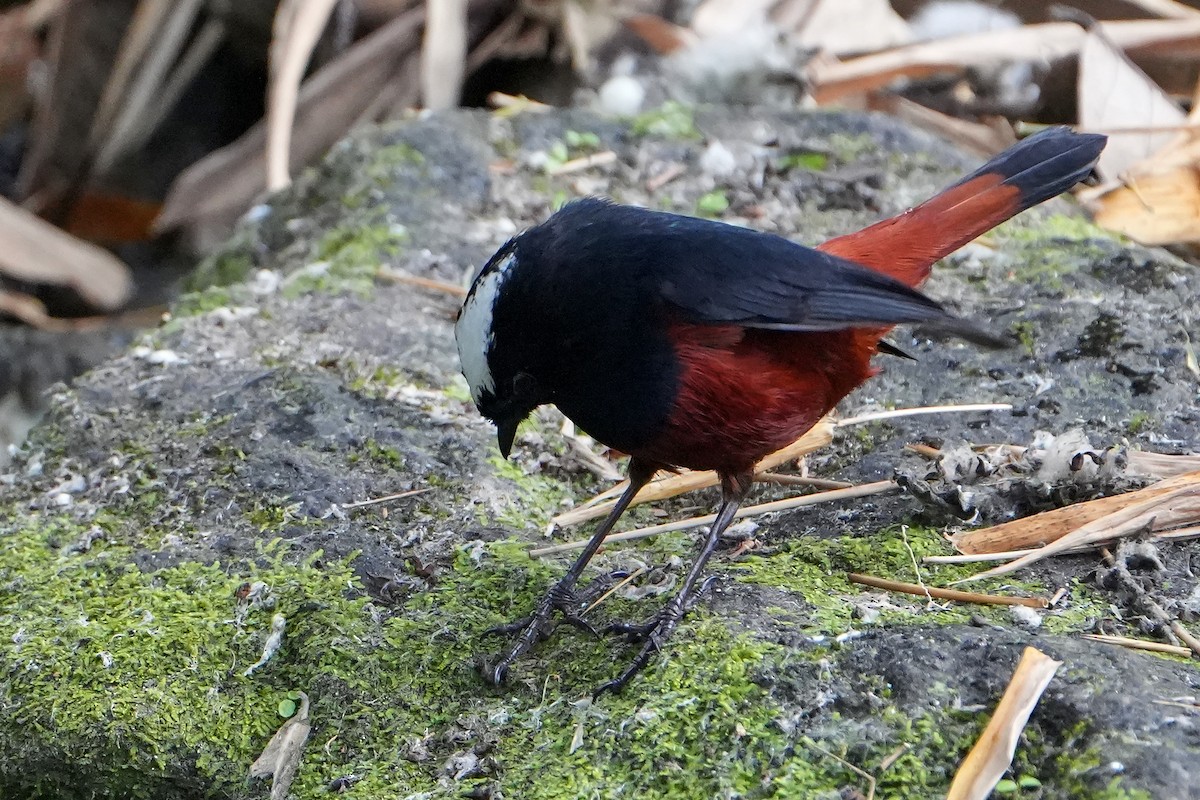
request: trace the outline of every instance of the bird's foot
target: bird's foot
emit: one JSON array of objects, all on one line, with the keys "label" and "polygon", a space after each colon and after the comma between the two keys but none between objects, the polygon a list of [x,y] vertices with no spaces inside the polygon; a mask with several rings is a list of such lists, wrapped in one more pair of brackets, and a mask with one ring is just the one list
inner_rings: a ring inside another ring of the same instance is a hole
[{"label": "bird's foot", "polygon": [[642,648],[632,662],[620,675],[596,688],[593,693],[593,700],[606,692],[619,692],[646,666],[667,640],[682,620],[708,591],[715,579],[713,575],[707,579],[695,590],[681,592],[673,597],[664,607],[649,620],[643,624],[614,623],[604,628],[604,633],[614,633],[627,636],[630,640],[643,642]]},{"label": "bird's foot", "polygon": [[506,635],[517,634],[516,638],[499,659],[493,663],[484,663],[481,670],[484,678],[494,685],[500,685],[504,681],[510,665],[532,648],[534,644],[549,637],[558,624],[552,617],[555,610],[559,612],[562,621],[595,636],[600,635],[594,626],[581,616],[593,600],[609,588],[615,580],[623,577],[624,573],[613,573],[588,585],[585,591],[576,593],[575,581],[564,578],[554,585],[539,602],[532,614],[512,622],[496,626],[485,631],[485,635]]}]

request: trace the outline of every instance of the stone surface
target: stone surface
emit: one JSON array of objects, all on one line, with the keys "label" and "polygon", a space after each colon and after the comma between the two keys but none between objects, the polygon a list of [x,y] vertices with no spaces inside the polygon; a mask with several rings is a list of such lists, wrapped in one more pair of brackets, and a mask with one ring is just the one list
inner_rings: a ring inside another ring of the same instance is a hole
[{"label": "stone surface", "polygon": [[[475,416],[458,373],[450,326],[459,300],[375,274],[378,267],[459,284],[504,239],[572,196],[594,193],[690,213],[704,212],[814,242],[906,208],[971,166],[945,144],[877,116],[667,109],[625,123],[576,112],[499,117],[465,112],[428,116],[352,137],[288,192],[255,211],[231,244],[202,267],[196,285],[216,284],[181,299],[173,320],[55,396],[49,416],[3,478],[0,512],[0,794],[7,796],[267,796],[267,786],[242,779],[283,718],[290,692],[307,692],[313,729],[291,796],[318,797],[338,778],[358,797],[856,797],[868,787],[846,762],[878,776],[880,797],[939,797],[1003,691],[1023,647],[1032,645],[1065,662],[1023,734],[1011,777],[1039,780],[1019,797],[1200,798],[1200,682],[1198,662],[1107,648],[1078,636],[1089,630],[1153,636],[1140,601],[1149,596],[1171,614],[1193,614],[1196,544],[1168,545],[1129,567],[1143,597],[1112,588],[1096,555],[1058,558],[979,589],[1005,594],[1069,592],[1063,604],[1031,621],[1000,611],[863,591],[844,580],[850,570],[914,581],[913,558],[949,551],[936,527],[954,519],[934,498],[897,493],[758,518],[750,555],[719,554],[716,587],[658,660],[622,695],[589,702],[590,689],[618,671],[634,650],[562,631],[516,665],[510,685],[491,690],[476,675],[477,658],[501,647],[486,628],[526,612],[566,560],[533,561],[524,552],[554,512],[604,487],[574,459],[550,410],[524,429],[513,464],[498,461],[490,428]],[[1065,200],[1027,214],[941,264],[927,290],[956,309],[1018,336],[1019,346],[993,352],[904,330],[892,339],[920,360],[880,359],[885,372],[842,404],[845,413],[928,403],[1009,401],[1013,414],[936,415],[847,428],[808,465],[819,476],[862,482],[900,473],[924,481],[929,467],[903,447],[911,441],[1030,444],[1036,433],[1084,429],[1089,444],[1183,452],[1198,446],[1197,376],[1188,370],[1186,331],[1200,295],[1197,270],[1163,253],[1123,245],[1079,219]],[[684,532],[605,551],[594,572],[645,565],[648,575],[595,611],[597,622],[652,613],[681,571],[694,541]],[[1037,486],[1022,478],[971,486],[983,522],[1137,483],[1090,472]],[[612,165],[555,175],[556,166],[601,148],[618,153]],[[661,504],[676,517],[708,508],[711,492]],[[944,585],[977,567],[922,567],[922,580]],[[287,621],[282,646],[257,668],[276,613]],[[350,504],[412,489],[425,493],[358,509]],[[649,189],[676,163],[679,176]]]}]

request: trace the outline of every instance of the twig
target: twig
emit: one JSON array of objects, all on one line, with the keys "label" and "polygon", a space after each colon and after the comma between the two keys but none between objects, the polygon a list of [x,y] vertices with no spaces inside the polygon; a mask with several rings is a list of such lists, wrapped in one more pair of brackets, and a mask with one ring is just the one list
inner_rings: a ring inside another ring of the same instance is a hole
[{"label": "twig", "polygon": [[1158,642],[1149,641],[1126,637],[1101,634],[1084,634],[1082,638],[1104,643],[1132,649],[1163,653],[1186,657],[1193,656],[1190,648]]},{"label": "twig", "polygon": [[378,278],[392,282],[408,284],[452,295],[456,297],[465,297],[467,290],[462,286],[434,279],[411,275],[399,271],[386,268],[379,268],[375,274]]},{"label": "twig", "polygon": [[984,594],[901,582],[869,575],[851,573],[847,575],[849,582],[891,591],[955,601],[988,605],[1017,605],[1043,609],[1048,607],[1047,599]]},{"label": "twig", "polygon": [[630,582],[643,574],[647,571],[644,566],[640,566],[605,592],[593,602],[580,612],[580,616],[587,614],[603,602]]},{"label": "twig", "polygon": [[882,420],[912,416],[934,414],[1002,411],[1012,411],[1013,405],[1005,403],[980,403],[976,404],[944,405],[919,407],[867,413],[839,420],[835,426],[840,428],[847,426]]},{"label": "twig", "polygon": [[1200,704],[1166,700],[1153,700],[1152,703],[1159,705],[1171,707],[1176,707],[1194,711],[1200,711]]},{"label": "twig", "polygon": [[554,176],[581,171],[598,166],[605,166],[616,162],[618,157],[616,152],[610,150],[591,154],[566,161],[547,170],[548,174]]},{"label": "twig", "polygon": [[910,558],[910,562],[912,566],[920,588],[921,588],[928,602],[928,608],[932,608],[936,605],[930,592],[924,581],[914,552],[908,540],[907,533],[908,525],[901,525],[901,532],[903,544]]},{"label": "twig", "polygon": [[687,169],[684,164],[677,162],[673,162],[660,172],[645,181],[645,187],[648,192],[652,193],[656,192],[668,183],[686,173]]},{"label": "twig", "polygon": [[342,510],[349,510],[371,506],[406,498],[432,491],[431,487],[416,489],[377,498],[345,504],[339,505]]},{"label": "twig", "polygon": [[940,449],[927,445],[912,443],[905,445],[904,449],[928,459],[935,459],[940,457],[942,453]]},{"label": "twig", "polygon": [[1196,657],[1200,657],[1200,640],[1183,626],[1180,621],[1176,620],[1171,623],[1171,629],[1179,639],[1187,645]]},{"label": "twig", "polygon": [[912,743],[904,743],[898,747],[882,760],[877,771],[880,773],[887,771],[896,761],[912,749]]},{"label": "twig", "polygon": [[854,486],[849,482],[775,473],[771,472],[763,472],[756,475],[755,481],[785,485],[808,486],[823,489],[839,489]]},{"label": "twig", "polygon": [[[672,475],[652,481],[643,488],[634,499],[632,505],[662,500],[688,492],[717,485],[719,481],[714,471],[690,471]],[[828,418],[824,418],[793,443],[761,460],[755,468],[759,470],[768,470],[812,452],[831,443],[833,426]],[[625,491],[628,483],[623,481],[578,507],[557,516],[551,520],[552,524],[562,527],[605,516],[615,503],[615,498]]]},{"label": "twig", "polygon": [[868,782],[867,800],[873,800],[875,794],[877,781],[875,777],[869,773],[853,764],[816,744],[810,737],[804,736],[802,742],[808,747],[836,761],[853,772],[861,777]]},{"label": "twig", "polygon": [[[893,491],[898,488],[894,482],[889,480],[871,483],[844,489],[830,490],[742,508],[735,515],[735,519],[762,514],[793,509],[825,502],[868,496]],[[689,529],[711,524],[715,519],[715,514],[608,535],[605,540],[605,544],[644,538],[662,533]],[[583,539],[556,545],[532,549],[528,552],[531,557],[539,557],[583,548],[589,540]]]}]

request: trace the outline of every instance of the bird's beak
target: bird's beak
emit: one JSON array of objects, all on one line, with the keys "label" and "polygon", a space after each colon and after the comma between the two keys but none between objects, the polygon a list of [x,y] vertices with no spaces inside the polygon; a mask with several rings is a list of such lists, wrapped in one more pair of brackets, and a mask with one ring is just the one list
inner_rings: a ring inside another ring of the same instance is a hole
[{"label": "bird's beak", "polygon": [[524,417],[516,417],[496,421],[498,445],[501,454],[504,459],[508,458],[513,444],[518,426]]}]

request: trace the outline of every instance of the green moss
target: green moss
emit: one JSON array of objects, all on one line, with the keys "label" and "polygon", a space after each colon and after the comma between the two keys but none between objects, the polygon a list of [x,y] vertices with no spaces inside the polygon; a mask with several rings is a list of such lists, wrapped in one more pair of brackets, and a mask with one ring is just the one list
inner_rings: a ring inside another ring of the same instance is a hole
[{"label": "green moss", "polygon": [[315,248],[314,261],[309,267],[291,275],[283,284],[282,295],[290,298],[313,292],[352,292],[366,297],[373,291],[375,276],[381,264],[395,256],[408,240],[407,231],[401,226],[378,223],[335,228],[325,235]]},{"label": "green moss", "polygon": [[211,286],[207,288],[182,294],[171,307],[172,316],[179,318],[202,315],[218,308],[234,305],[232,292],[227,286]]},{"label": "green moss", "polygon": [[[801,539],[789,542],[772,554],[750,556],[720,567],[741,581],[784,589],[802,601],[805,607],[795,624],[808,635],[833,637],[855,626],[856,599],[865,593],[879,591],[850,583],[846,574],[854,572],[910,583],[945,586],[983,570],[979,565],[924,565],[925,556],[952,554],[953,550],[935,529],[908,526],[903,535],[898,529],[887,529],[871,536]],[[1005,607],[938,602],[930,605],[920,596],[911,596],[906,609],[903,595],[894,595],[892,608],[883,609],[876,624],[947,624],[967,622],[973,616],[992,616],[1002,619],[1008,613]],[[1069,607],[1045,613],[1046,627],[1060,633],[1084,630],[1104,606],[1085,586],[1073,585]],[[1050,591],[1037,581],[1017,581],[1007,577],[970,587],[976,591],[1028,596],[1047,596]],[[914,558],[921,570],[919,576],[913,568]]]},{"label": "green moss", "polygon": [[246,514],[248,520],[258,531],[277,531],[290,521],[297,517],[298,505],[279,502],[274,502],[264,499],[256,499],[252,508]]},{"label": "green moss", "polygon": [[1016,338],[1018,342],[1028,355],[1035,356],[1036,336],[1037,329],[1034,323],[1027,321],[1017,321],[1010,324],[1010,330]]},{"label": "green moss", "polygon": [[373,439],[368,439],[364,442],[363,449],[370,459],[379,465],[396,470],[403,470],[405,463],[405,457],[396,448],[382,444]]},{"label": "green moss", "polygon": [[251,274],[254,269],[254,262],[241,245],[235,240],[201,262],[187,282],[187,286],[190,290],[199,291],[212,287],[230,286],[245,281]]},{"label": "green moss", "polygon": [[1010,261],[1012,278],[1027,283],[1036,283],[1051,291],[1065,290],[1063,276],[1091,263],[1098,261],[1109,251],[1114,241],[1111,234],[1076,216],[1061,214],[1026,213],[1008,221],[994,230],[989,236],[997,240],[1000,249]]},{"label": "green moss", "polygon": [[[529,611],[558,569],[527,557],[524,542],[467,543],[425,589],[415,591],[393,611],[374,606],[364,595],[347,562],[325,562],[319,554],[294,564],[276,542],[266,546],[254,562],[180,566],[145,573],[130,565],[130,550],[100,543],[84,554],[62,549],[83,531],[35,517],[6,533],[0,565],[0,708],[21,708],[21,717],[0,716],[0,791],[12,796],[68,798],[90,796],[99,786],[112,795],[166,798],[240,794],[244,772],[280,723],[279,708],[296,689],[310,694],[313,731],[291,794],[297,798],[323,798],[331,778],[352,773],[362,777],[354,792],[363,796],[459,797],[480,784],[514,798],[556,798],[594,791],[640,797],[830,797],[863,781],[828,751],[872,772],[902,744],[911,748],[880,777],[880,796],[908,800],[943,795],[955,766],[986,721],[986,713],[947,710],[914,716],[888,704],[879,710],[861,736],[809,741],[794,734],[766,677],[806,669],[790,649],[733,632],[701,609],[687,618],[667,649],[623,694],[590,703],[587,692],[621,668],[634,649],[561,631],[516,664],[512,683],[497,691],[484,687],[472,656],[501,646],[484,635],[487,627]],[[769,558],[778,580],[832,591],[809,573],[833,574],[860,559],[901,574],[909,557],[903,546],[872,538],[792,551]],[[1085,740],[1021,746],[1021,774],[1037,775],[1044,785],[1064,786],[1087,752]],[[285,643],[267,664],[246,677],[243,671],[258,659],[273,614],[287,618]],[[238,589],[255,580],[270,586],[270,604],[238,612]],[[450,779],[443,765],[469,752],[478,758],[479,774]],[[46,774],[23,769],[32,758],[61,760],[66,768]],[[918,556],[932,547],[933,534],[912,528],[908,538]],[[762,578],[767,565],[757,565],[745,579]],[[633,609],[612,603],[603,614]],[[1065,797],[1093,797],[1073,788]],[[1110,800],[1139,795],[1109,793]]]},{"label": "green moss", "polygon": [[1153,416],[1148,412],[1139,410],[1133,412],[1126,426],[1127,433],[1132,436],[1143,432],[1153,426]]},{"label": "green moss", "polygon": [[[574,499],[574,494],[566,484],[542,474],[526,474],[519,465],[494,454],[488,460],[497,476],[511,481],[515,489],[505,500],[505,507],[498,515],[496,521],[515,529],[522,529],[532,525],[536,527],[547,524],[550,518],[564,509],[568,500]],[[485,523],[491,521],[483,519]]]},{"label": "green moss", "polygon": [[631,129],[634,134],[640,136],[651,136],[669,139],[700,139],[700,133],[695,124],[693,111],[690,107],[676,101],[667,101],[660,107],[640,114],[633,119]]}]

